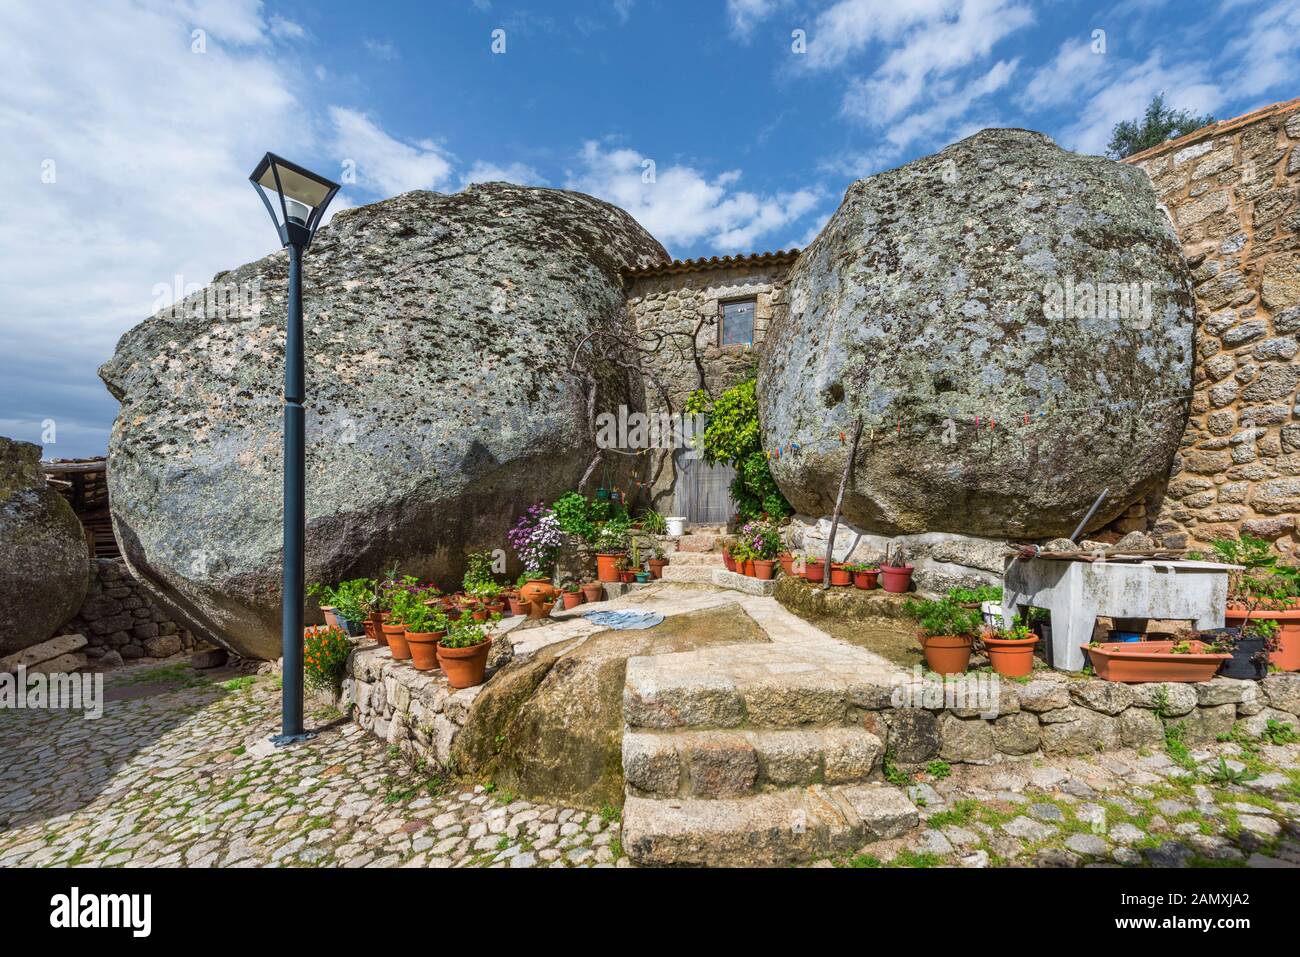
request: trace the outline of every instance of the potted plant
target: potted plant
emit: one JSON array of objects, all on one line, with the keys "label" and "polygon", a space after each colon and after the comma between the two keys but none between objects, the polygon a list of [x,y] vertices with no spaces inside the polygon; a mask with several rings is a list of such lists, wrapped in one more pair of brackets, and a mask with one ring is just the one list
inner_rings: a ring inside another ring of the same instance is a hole
[{"label": "potted plant", "polygon": [[825,566],[824,559],[811,553],[804,556],[804,576],[807,581],[820,583],[824,580]]},{"label": "potted plant", "polygon": [[1198,639],[1184,641],[1105,642],[1080,645],[1088,654],[1096,674],[1105,680],[1128,683],[1167,682],[1199,682],[1211,680],[1224,662],[1231,659],[1232,655],[1220,651]]},{"label": "potted plant", "polygon": [[337,696],[341,688],[342,681],[346,674],[346,663],[354,644],[351,638],[336,626],[321,628],[306,628],[304,636],[303,661],[305,686],[312,691],[326,691]]},{"label": "potted plant", "polygon": [[1052,638],[1051,611],[1038,607],[1030,607],[1027,612],[1027,619],[1030,629],[1044,642],[1045,646],[1050,646]]},{"label": "potted plant", "polygon": [[653,546],[653,557],[649,558],[647,562],[648,568],[654,579],[661,579],[663,570],[669,563],[661,546],[657,544]]},{"label": "potted plant", "polygon": [[616,569],[618,577],[618,581],[624,584],[629,584],[635,582],[635,571],[632,569],[630,559],[625,555],[621,555],[616,560]]},{"label": "potted plant", "polygon": [[1283,671],[1300,671],[1300,568],[1280,564],[1272,543],[1244,533],[1239,540],[1218,539],[1211,543],[1217,558],[1225,563],[1245,566],[1245,570],[1231,575],[1225,621],[1227,626],[1245,630],[1247,622],[1271,620],[1277,623],[1276,650],[1270,654],[1270,664]]},{"label": "potted plant", "polygon": [[741,538],[731,546],[731,550],[736,572],[746,576],[753,577],[754,550],[746,539]]},{"label": "potted plant", "polygon": [[1002,675],[1010,677],[1020,677],[1032,673],[1034,647],[1039,639],[1025,625],[1018,623],[1009,629],[986,628],[981,637],[991,665],[995,671]]},{"label": "potted plant", "polygon": [[368,578],[358,578],[341,582],[334,588],[315,582],[308,589],[308,594],[318,599],[327,621],[336,626],[352,637],[359,637],[365,633],[362,624],[367,616],[367,608],[374,599],[375,581]]},{"label": "potted plant", "polygon": [[585,583],[582,587],[582,591],[586,602],[591,603],[602,601],[604,598],[604,586],[598,581]]},{"label": "potted plant", "polygon": [[419,671],[432,670],[438,667],[436,652],[439,640],[447,633],[447,618],[440,608],[435,608],[425,604],[420,604],[405,611],[403,616],[404,638],[410,653],[412,667]]},{"label": "potted plant", "polygon": [[735,573],[739,570],[733,553],[734,543],[726,542],[722,546],[722,553],[725,570]]},{"label": "potted plant", "polygon": [[416,619],[429,609],[424,605],[419,593],[417,580],[412,576],[407,576],[390,591],[391,612],[382,625],[393,660],[399,661],[411,659],[411,653],[405,637],[407,617]]},{"label": "potted plant", "polygon": [[457,689],[470,687],[483,683],[491,640],[482,626],[463,617],[448,628],[447,634],[439,641],[437,649],[438,660],[450,687]]},{"label": "potted plant", "polygon": [[596,555],[598,580],[602,582],[616,582],[621,580],[619,562],[625,558],[627,546],[627,527],[624,521],[611,519],[598,527],[593,544]]},{"label": "potted plant", "polygon": [[903,609],[918,621],[921,629],[921,644],[928,667],[937,674],[961,674],[968,668],[975,637],[979,631],[981,622],[979,614],[947,599],[935,600],[908,600]]},{"label": "potted plant", "polygon": [[583,595],[577,583],[569,581],[564,583],[561,588],[564,610],[569,610],[578,606],[583,602]]},{"label": "potted plant", "polygon": [[909,590],[914,567],[910,564],[906,563],[904,550],[901,544],[891,544],[886,549],[885,561],[880,565],[880,579],[883,590],[892,593],[903,593]]},{"label": "potted plant", "polygon": [[641,528],[648,534],[658,536],[667,535],[667,523],[665,517],[654,508],[646,508],[640,513],[639,522]]},{"label": "potted plant", "polygon": [[795,574],[793,567],[797,557],[791,552],[787,550],[781,552],[778,557],[783,573],[788,576]]},{"label": "potted plant", "polygon": [[1220,672],[1222,676],[1239,679],[1260,680],[1267,676],[1272,657],[1279,649],[1279,625],[1275,619],[1262,618],[1253,620],[1246,620],[1245,626],[1210,630],[1197,633],[1196,637],[1210,645],[1213,650],[1227,652],[1232,657],[1222,665]]},{"label": "potted plant", "polygon": [[505,593],[505,596],[510,614],[515,616],[525,614],[527,603],[522,600],[518,587]]},{"label": "potted plant", "polygon": [[830,584],[836,586],[847,586],[852,584],[852,574],[849,569],[847,563],[839,562],[832,562],[830,580]]},{"label": "potted plant", "polygon": [[866,590],[875,589],[877,582],[878,570],[876,566],[867,563],[857,562],[845,566],[852,576],[854,586],[859,589]]}]

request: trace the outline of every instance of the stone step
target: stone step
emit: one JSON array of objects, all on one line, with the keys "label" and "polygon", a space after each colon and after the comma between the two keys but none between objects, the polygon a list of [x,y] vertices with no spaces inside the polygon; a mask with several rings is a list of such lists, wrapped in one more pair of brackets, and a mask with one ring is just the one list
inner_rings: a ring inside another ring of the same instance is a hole
[{"label": "stone step", "polygon": [[679,552],[669,556],[670,567],[674,565],[695,565],[721,568],[725,567],[721,552]]},{"label": "stone step", "polygon": [[673,562],[663,568],[661,580],[672,582],[685,582],[711,584],[715,565],[709,564],[681,563]]},{"label": "stone step", "polygon": [[674,798],[679,797],[718,798],[738,797],[764,790],[822,783],[834,785],[866,782],[879,765],[884,747],[879,737],[859,727],[828,727],[807,729],[667,732],[627,731],[623,739],[622,762],[629,793],[650,797]]},{"label": "stone step", "polygon": [[675,546],[675,552],[681,553],[694,552],[710,552],[714,551],[721,536],[715,533],[692,532],[672,540]]},{"label": "stone step", "polygon": [[632,657],[628,661],[623,701],[625,723],[631,728],[667,730],[682,729],[776,728],[858,724],[860,710],[887,707],[902,671],[867,651],[839,642],[818,640],[810,635],[806,641],[730,645],[665,655]]},{"label": "stone step", "polygon": [[710,866],[781,866],[831,856],[849,855],[868,842],[901,836],[920,822],[917,810],[901,791],[886,784],[856,784],[848,786],[793,788],[734,799],[654,799],[628,795],[623,809],[622,830],[623,849],[636,864],[652,866],[685,865]]},{"label": "stone step", "polygon": [[770,578],[766,580],[736,572],[729,571],[724,567],[714,567],[711,576],[711,583],[716,586],[743,592],[747,594],[764,597],[773,596],[776,590],[776,580]]}]

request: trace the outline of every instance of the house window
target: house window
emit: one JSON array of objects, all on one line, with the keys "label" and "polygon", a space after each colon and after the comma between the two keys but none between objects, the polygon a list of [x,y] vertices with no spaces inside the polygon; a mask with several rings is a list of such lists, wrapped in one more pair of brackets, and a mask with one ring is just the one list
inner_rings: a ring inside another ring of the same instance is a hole
[{"label": "house window", "polygon": [[722,303],[720,344],[724,346],[731,345],[752,345],[754,336],[754,325],[756,300],[752,298]]}]

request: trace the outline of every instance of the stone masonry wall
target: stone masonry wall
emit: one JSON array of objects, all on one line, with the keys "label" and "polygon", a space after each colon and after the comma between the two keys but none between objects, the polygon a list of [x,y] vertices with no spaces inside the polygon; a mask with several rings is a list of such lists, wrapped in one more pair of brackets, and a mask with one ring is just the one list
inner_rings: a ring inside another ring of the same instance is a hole
[{"label": "stone masonry wall", "polygon": [[[642,276],[631,275],[625,279],[629,312],[639,331],[696,332],[697,347],[708,389],[715,395],[755,374],[763,339],[774,317],[787,308],[786,287],[791,258],[770,261]],[[675,410],[680,412],[687,397],[699,386],[699,374],[689,347],[681,337],[666,341],[656,353],[655,370],[668,391]],[[755,297],[754,345],[719,346],[721,305],[724,301]],[[670,457],[659,469],[659,476],[650,493],[656,508],[670,507],[675,475]],[[647,382],[647,409],[658,410],[663,406],[658,394]]]},{"label": "stone masonry wall", "polygon": [[1203,547],[1216,537],[1236,537],[1239,531],[1274,540],[1282,551],[1300,555],[1296,516],[1300,509],[1300,358],[1296,351],[1300,326],[1300,98],[1213,126],[1128,158],[1148,174],[1170,214],[1194,273],[1197,322],[1197,365],[1191,417],[1165,493],[1132,508],[1116,527],[1120,533],[1148,526],[1169,544]]},{"label": "stone masonry wall", "polygon": [[194,636],[169,618],[167,614],[152,603],[144,589],[127,571],[124,561],[120,559],[95,559],[86,599],[77,615],[60,629],[59,634],[82,634],[89,642],[83,650],[92,665],[111,665],[144,658],[165,658],[194,648],[197,642]]}]

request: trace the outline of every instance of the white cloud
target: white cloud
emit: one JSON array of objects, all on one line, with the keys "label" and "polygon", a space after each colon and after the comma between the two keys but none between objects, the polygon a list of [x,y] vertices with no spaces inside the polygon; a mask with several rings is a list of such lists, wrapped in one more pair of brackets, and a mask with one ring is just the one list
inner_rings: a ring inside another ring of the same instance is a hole
[{"label": "white cloud", "polygon": [[652,182],[647,174],[648,157],[628,148],[606,148],[596,141],[588,141],[580,152],[580,170],[569,172],[567,187],[595,195],[627,210],[654,236],[666,244],[689,244],[705,239],[724,251],[748,250],[760,238],[797,220],[812,209],[821,199],[820,191],[808,188],[766,196],[734,188],[742,176],[739,170],[728,171],[709,179],[692,167],[682,165],[656,166]]},{"label": "white cloud", "polygon": [[546,186],[548,181],[537,171],[528,165],[518,162],[498,164],[480,160],[475,162],[467,172],[462,175],[461,180],[462,187],[477,183],[498,181],[528,186]]},{"label": "white cloud", "polygon": [[958,86],[955,82],[946,81],[937,87],[931,105],[923,109],[916,109],[902,117],[885,130],[884,140],[900,151],[915,142],[931,141],[950,131],[957,122],[963,119],[976,102],[1003,89],[1017,69],[1018,60],[997,62],[985,73],[971,81]]},{"label": "white cloud", "polygon": [[1245,34],[1230,41],[1224,49],[1224,59],[1241,65],[1234,73],[1231,88],[1240,96],[1258,96],[1274,89],[1288,88],[1287,95],[1294,95],[1296,78],[1300,75],[1300,4],[1293,0],[1282,0],[1267,7],[1257,9],[1247,22]]},{"label": "white cloud", "polygon": [[364,39],[363,44],[368,53],[380,60],[391,62],[400,59],[400,55],[394,44],[389,41],[383,41],[372,39]]},{"label": "white cloud", "polygon": [[731,32],[739,39],[747,43],[757,26],[772,16],[776,11],[789,5],[789,0],[727,0],[727,14]]},{"label": "white cloud", "polygon": [[431,140],[423,140],[414,145],[395,139],[378,126],[369,116],[356,110],[332,106],[328,112],[334,131],[332,146],[341,161],[352,160],[356,163],[357,184],[387,197],[415,189],[440,189],[447,183],[452,173],[452,158]]},{"label": "white cloud", "polygon": [[1094,53],[1088,39],[1066,40],[1051,60],[1036,70],[1021,94],[1023,102],[1029,109],[1040,109],[1077,101],[1080,92],[1094,89],[1104,81],[1106,76],[1116,66],[1115,54]]},{"label": "white cloud", "polygon": [[[39,440],[41,419],[55,418],[61,442],[45,450],[52,455],[89,454],[103,449],[116,406],[94,373],[124,331],[152,313],[157,283],[208,283],[215,272],[264,255],[279,246],[272,226],[246,177],[268,147],[292,158],[309,151],[314,141],[295,78],[287,71],[258,3],[233,1],[174,4],[103,1],[79,6],[76,16],[55,16],[41,4],[5,4],[5,27],[0,33],[0,85],[7,91],[0,112],[0,168],[6,169],[5,213],[0,224],[0,286],[6,293],[0,320],[0,405],[7,421],[27,422],[18,437]],[[206,30],[206,53],[191,53],[191,30]],[[53,161],[54,183],[41,181],[46,160]]]},{"label": "white cloud", "polygon": [[613,0],[613,9],[621,24],[629,21],[633,8],[635,4],[635,0]]}]

